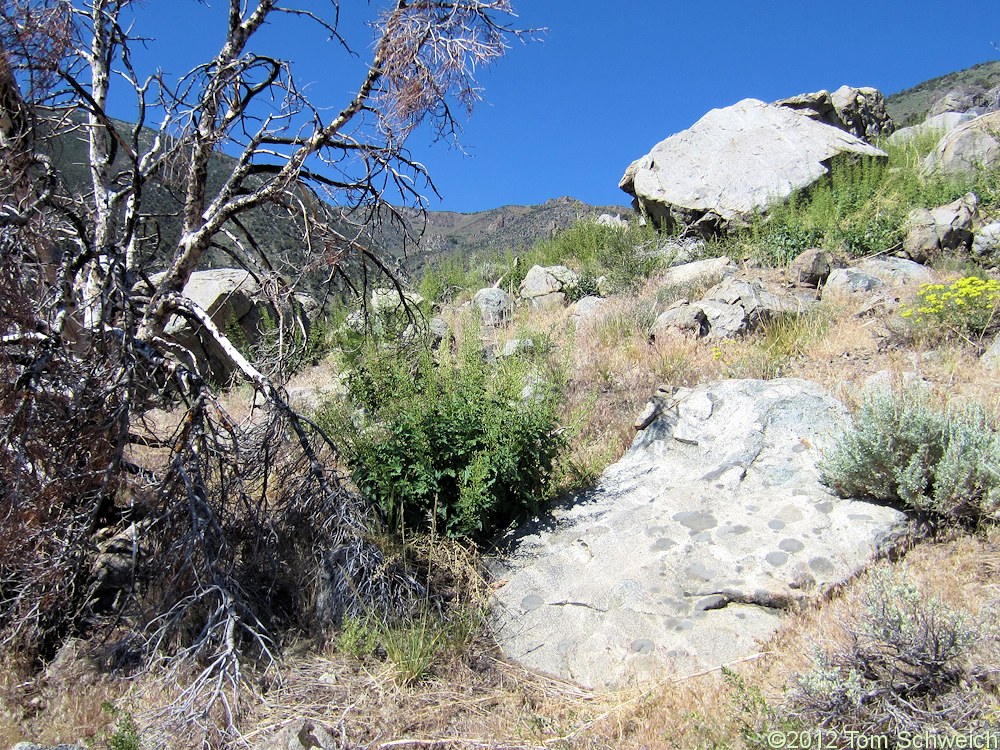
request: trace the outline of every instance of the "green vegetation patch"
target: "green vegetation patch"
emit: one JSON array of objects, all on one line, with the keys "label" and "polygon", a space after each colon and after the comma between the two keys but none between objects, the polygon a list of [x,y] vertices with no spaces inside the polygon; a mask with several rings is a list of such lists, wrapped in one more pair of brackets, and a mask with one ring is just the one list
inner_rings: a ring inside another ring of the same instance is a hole
[{"label": "green vegetation patch", "polygon": [[1000,437],[982,407],[974,403],[941,411],[934,408],[925,392],[915,389],[894,392],[885,388],[872,391],[864,398],[855,417],[855,424],[825,456],[821,464],[824,481],[844,495],[893,502],[940,519],[974,524],[994,518],[1000,505]]},{"label": "green vegetation patch", "polygon": [[936,336],[949,335],[979,342],[1000,327],[1000,281],[974,276],[967,276],[946,284],[926,284],[921,286],[915,303],[901,310],[901,316],[911,322],[915,331]]},{"label": "green vegetation patch", "polygon": [[524,364],[505,359],[492,366],[485,362],[481,348],[473,343],[461,347],[455,356],[443,351],[438,361],[425,349],[409,355],[385,351],[372,342],[361,351],[349,381],[350,404],[328,404],[318,418],[331,434],[341,436],[342,449],[359,490],[379,507],[392,528],[435,530],[457,537],[488,538],[515,521],[537,513],[554,494],[554,468],[566,441],[557,426],[558,389],[531,377]]}]

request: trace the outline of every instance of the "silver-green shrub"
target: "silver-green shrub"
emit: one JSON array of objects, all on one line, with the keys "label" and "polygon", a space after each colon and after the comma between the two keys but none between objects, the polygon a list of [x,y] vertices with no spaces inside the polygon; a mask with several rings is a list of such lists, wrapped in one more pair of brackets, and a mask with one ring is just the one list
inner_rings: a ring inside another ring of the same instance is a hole
[{"label": "silver-green shrub", "polygon": [[866,583],[856,618],[845,626],[847,642],[830,651],[818,651],[811,670],[795,679],[786,708],[788,716],[808,726],[822,726],[838,734],[855,733],[896,736],[906,732],[953,733],[982,729],[986,725],[989,702],[980,683],[986,670],[973,666],[972,649],[985,630],[967,614],[922,593],[907,576],[885,567],[874,570]]},{"label": "silver-green shrub", "polygon": [[1000,507],[1000,438],[981,406],[971,404],[942,411],[933,407],[925,392],[913,389],[897,392],[880,388],[868,393],[863,399],[855,417],[854,425],[824,457],[821,466],[824,481],[843,495],[899,503],[908,508],[956,521],[973,523],[992,518]]}]

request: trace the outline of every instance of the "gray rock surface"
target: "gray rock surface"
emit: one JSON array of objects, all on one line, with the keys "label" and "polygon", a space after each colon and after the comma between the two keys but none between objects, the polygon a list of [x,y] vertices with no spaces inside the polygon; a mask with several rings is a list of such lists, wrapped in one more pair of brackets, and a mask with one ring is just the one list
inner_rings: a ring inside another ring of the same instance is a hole
[{"label": "gray rock surface", "polygon": [[394,288],[376,288],[371,291],[370,298],[370,311],[375,314],[384,314],[403,309],[405,306],[416,307],[422,304],[425,300],[420,294],[410,291],[401,292]]},{"label": "gray rock surface", "polygon": [[972,254],[976,259],[992,262],[996,262],[1000,257],[1000,222],[994,222],[981,227],[975,234],[972,247]]},{"label": "gray rock surface", "polygon": [[536,349],[534,340],[529,337],[524,339],[512,339],[506,342],[502,351],[501,356],[506,357],[510,357],[522,354],[529,354],[534,353]]},{"label": "gray rock surface", "polygon": [[816,248],[805,250],[790,263],[789,270],[791,277],[800,283],[817,288],[828,279],[833,269],[833,258],[827,251]]},{"label": "gray rock surface", "polygon": [[620,214],[613,215],[605,213],[600,215],[597,219],[597,223],[598,225],[621,229],[627,229],[629,225],[628,220],[622,218]]},{"label": "gray rock surface", "polygon": [[776,105],[787,107],[818,121],[844,130],[861,139],[868,140],[892,133],[895,127],[886,109],[885,99],[881,92],[874,88],[868,87],[857,88],[844,85],[832,93],[825,90],[813,93],[804,94],[775,102]]},{"label": "gray rock surface", "polygon": [[587,296],[582,298],[572,305],[570,311],[573,318],[579,321],[580,320],[592,319],[599,316],[602,309],[607,305],[606,300],[600,297],[592,296]]},{"label": "gray rock surface", "polygon": [[575,289],[579,282],[579,275],[574,271],[562,265],[546,267],[535,265],[528,272],[520,286],[520,297],[525,300],[535,309],[549,309],[562,306],[566,303],[567,295]]},{"label": "gray rock surface", "polygon": [[883,286],[883,282],[875,276],[855,268],[833,269],[823,289],[822,297],[826,299],[836,295],[868,293]]},{"label": "gray rock surface", "polygon": [[1000,336],[997,336],[989,347],[981,357],[981,362],[989,369],[995,371],[1000,371]]},{"label": "gray rock surface", "polygon": [[[260,340],[261,328],[266,316],[276,319],[274,308],[267,300],[260,284],[245,269],[217,268],[193,273],[183,290],[183,295],[206,311],[220,331],[232,337],[235,332],[245,343],[252,344]],[[199,371],[221,381],[228,379],[233,369],[229,359],[213,339],[205,334],[200,325],[194,325],[187,319],[174,315],[164,331],[171,339],[193,353]],[[157,274],[150,278],[155,287],[164,274]]]},{"label": "gray rock surface", "polygon": [[252,750],[338,750],[341,746],[329,731],[319,723],[309,720],[301,719],[295,721],[283,729],[274,736],[254,745]]},{"label": "gray rock surface", "polygon": [[930,210],[919,208],[912,211],[905,227],[906,233],[903,245],[903,252],[912,260],[919,263],[924,263],[936,257],[944,251],[951,251],[970,247],[973,236],[972,228],[978,212],[978,198],[973,192],[951,203]]},{"label": "gray rock surface", "polygon": [[897,130],[888,137],[888,142],[893,145],[899,145],[913,141],[926,135],[935,134],[939,139],[962,124],[975,119],[975,115],[965,112],[952,112],[948,111],[929,117],[922,123]]},{"label": "gray rock surface", "polygon": [[975,176],[979,169],[994,165],[1000,157],[1000,112],[992,112],[960,125],[943,137],[937,146],[926,158],[923,168],[925,173],[938,173],[948,176]]},{"label": "gray rock surface", "polygon": [[691,334],[697,337],[703,337],[708,335],[710,328],[707,315],[699,303],[691,304],[686,298],[675,302],[656,318],[649,332],[651,338],[655,339],[676,334]]},{"label": "gray rock surface", "polygon": [[746,99],[732,106],[710,111],[689,129],[671,136],[654,147],[650,153],[631,164],[620,182],[620,187],[635,198],[636,207],[648,214],[659,224],[698,226],[707,232],[731,221],[744,221],[752,214],[788,197],[796,190],[807,187],[827,173],[829,160],[841,153],[885,158],[883,152],[842,130],[816,121],[787,107],[772,105],[753,99]]},{"label": "gray rock surface", "polygon": [[488,327],[496,327],[506,324],[512,316],[515,304],[514,298],[503,289],[491,287],[477,290],[472,301],[473,305],[480,313],[484,325]]},{"label": "gray rock surface", "polygon": [[661,336],[681,333],[716,339],[730,339],[749,333],[762,323],[780,314],[801,312],[816,301],[814,297],[808,298],[775,293],[756,280],[729,276],[706,292],[703,298],[693,303],[683,298],[674,303],[658,316],[650,330],[650,336],[655,339]]},{"label": "gray rock surface", "polygon": [[911,260],[895,257],[877,257],[864,260],[857,266],[861,272],[875,277],[887,285],[896,289],[909,288],[927,283],[933,283],[936,279],[934,272],[929,268]]},{"label": "gray rock surface", "polygon": [[674,266],[665,271],[662,276],[662,286],[667,287],[685,288],[713,281],[717,282],[723,278],[739,270],[739,266],[727,256],[701,260]]},{"label": "gray rock surface", "polygon": [[527,530],[496,565],[496,577],[506,582],[496,591],[495,626],[504,653],[526,665],[593,687],[642,682],[719,666],[756,653],[782,622],[781,611],[795,602],[811,599],[860,572],[880,549],[892,543],[906,528],[903,514],[887,507],[835,497],[819,481],[816,459],[848,422],[846,409],[811,382],[789,379],[766,381],[725,381],[659,395],[659,413],[637,437],[627,454],[603,474],[596,488],[556,514],[552,524]]}]

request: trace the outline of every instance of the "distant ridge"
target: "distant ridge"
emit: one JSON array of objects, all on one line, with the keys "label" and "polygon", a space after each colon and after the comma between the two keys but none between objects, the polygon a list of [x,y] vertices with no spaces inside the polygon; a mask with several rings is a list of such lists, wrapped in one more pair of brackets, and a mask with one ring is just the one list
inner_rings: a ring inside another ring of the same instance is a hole
[{"label": "distant ridge", "polygon": [[476,252],[509,250],[516,252],[556,233],[582,218],[607,213],[628,216],[632,210],[625,206],[593,206],[565,195],[537,205],[508,205],[478,212],[464,213],[445,211],[429,211],[426,215],[426,225],[421,224],[419,217],[414,216],[413,229],[418,232],[423,225],[423,233],[414,252],[408,253],[403,265],[413,273],[426,264],[452,255],[465,256]]},{"label": "distant ridge", "polygon": [[887,97],[887,109],[898,127],[915,124],[924,120],[933,106],[947,94],[953,92],[960,92],[974,102],[979,98],[984,103],[988,92],[1000,86],[1000,61],[991,61],[978,64],[966,69],[946,74],[923,82]]}]

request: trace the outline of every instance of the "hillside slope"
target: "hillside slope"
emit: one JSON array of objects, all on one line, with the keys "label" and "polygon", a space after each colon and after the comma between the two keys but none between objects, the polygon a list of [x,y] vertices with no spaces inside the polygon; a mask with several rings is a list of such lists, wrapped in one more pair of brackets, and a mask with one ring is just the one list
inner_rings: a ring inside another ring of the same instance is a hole
[{"label": "hillside slope", "polygon": [[923,121],[938,102],[951,92],[963,102],[968,102],[968,106],[992,108],[997,108],[997,87],[1000,87],[1000,61],[990,61],[925,81],[888,97],[886,107],[898,127],[907,126]]}]

